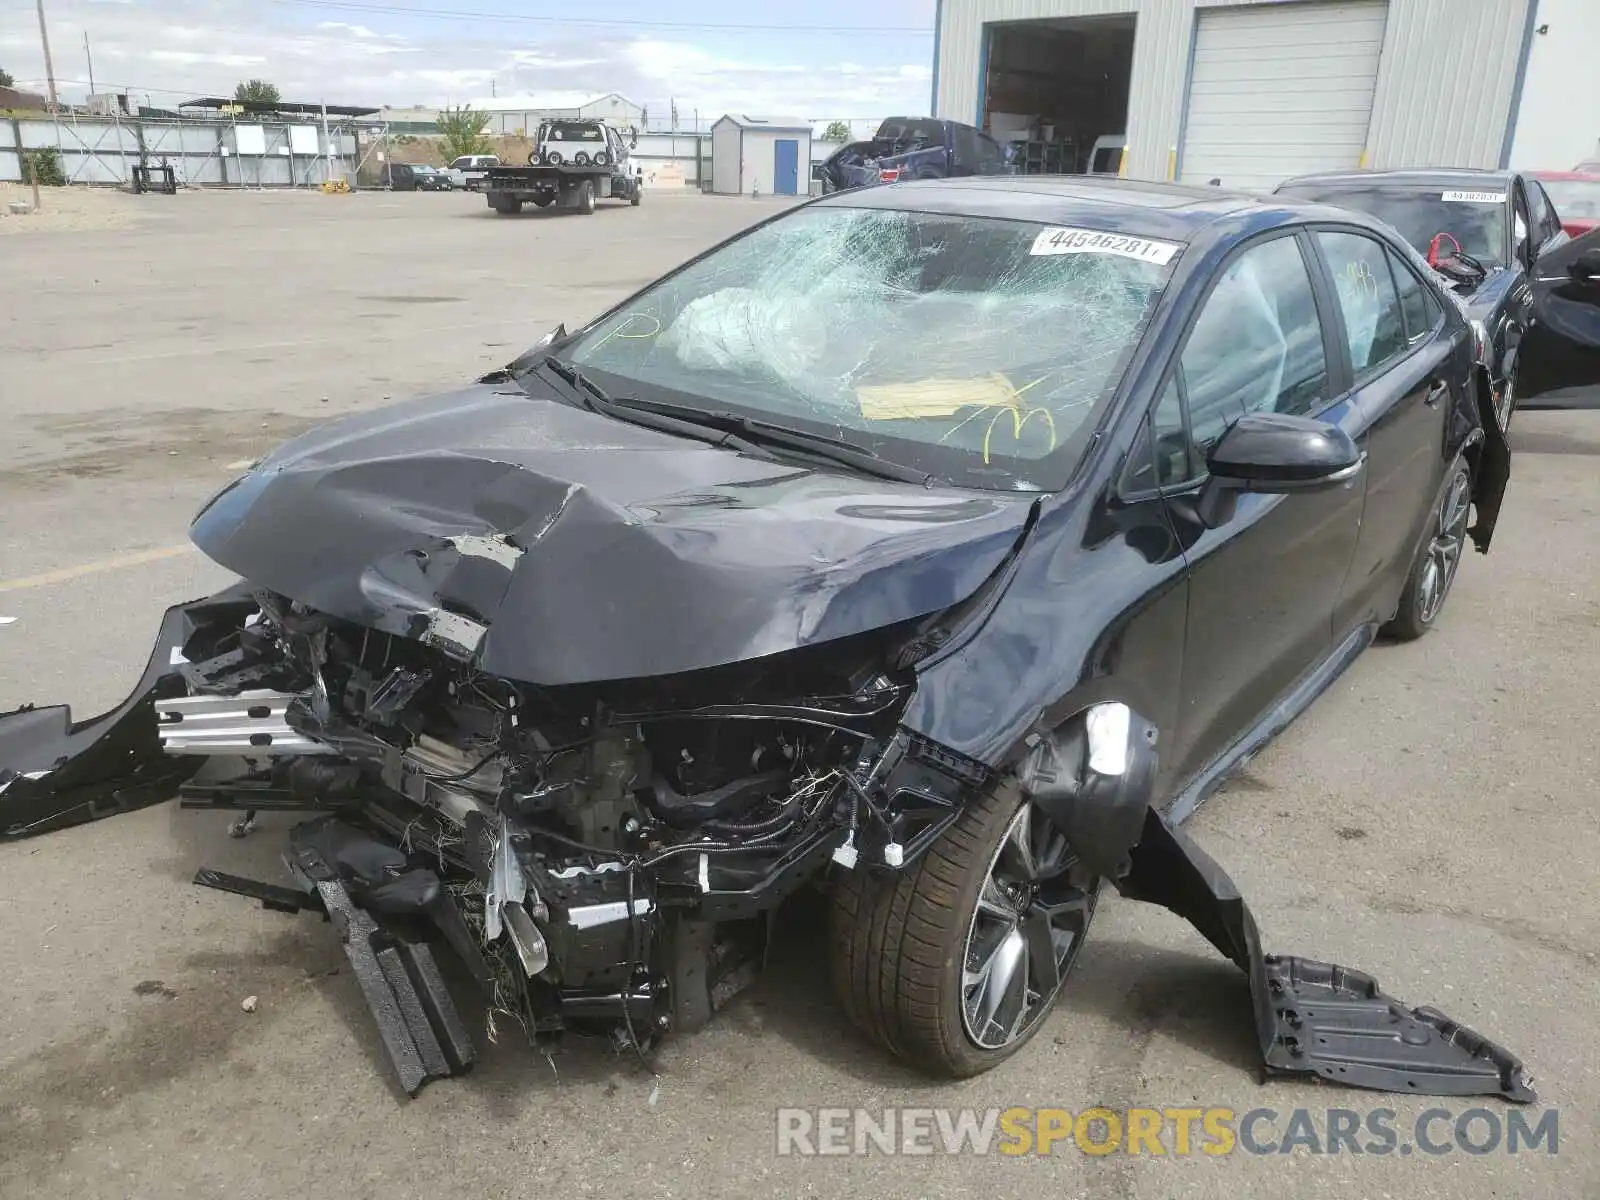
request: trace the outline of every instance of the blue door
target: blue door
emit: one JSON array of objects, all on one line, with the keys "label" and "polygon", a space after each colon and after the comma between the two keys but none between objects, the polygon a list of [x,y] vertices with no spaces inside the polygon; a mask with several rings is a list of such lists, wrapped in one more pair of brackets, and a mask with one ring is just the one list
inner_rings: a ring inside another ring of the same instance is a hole
[{"label": "blue door", "polygon": [[774,194],[795,195],[798,189],[798,139],[781,139],[775,141],[774,174]]}]

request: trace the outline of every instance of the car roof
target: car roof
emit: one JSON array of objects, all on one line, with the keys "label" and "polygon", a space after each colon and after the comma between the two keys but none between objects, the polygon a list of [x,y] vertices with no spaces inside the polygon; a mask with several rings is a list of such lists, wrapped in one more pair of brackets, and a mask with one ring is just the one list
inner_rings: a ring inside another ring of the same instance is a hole
[{"label": "car roof", "polygon": [[1203,229],[1225,219],[1252,213],[1277,214],[1282,220],[1305,219],[1325,211],[1318,206],[1217,188],[1130,180],[1104,176],[979,176],[898,182],[890,185],[834,192],[812,203],[820,206],[922,211],[977,217],[994,217],[1059,224],[1086,223],[1089,227],[1137,236],[1190,240]]},{"label": "car roof", "polygon": [[1287,180],[1279,185],[1280,190],[1308,184],[1355,188],[1377,186],[1431,190],[1441,188],[1491,185],[1508,188],[1516,173],[1512,171],[1457,168],[1407,170],[1336,172],[1306,175]]},{"label": "car roof", "polygon": [[1541,171],[1532,172],[1534,177],[1540,180],[1555,181],[1580,181],[1600,183],[1600,173],[1593,171],[1570,170],[1566,171]]}]

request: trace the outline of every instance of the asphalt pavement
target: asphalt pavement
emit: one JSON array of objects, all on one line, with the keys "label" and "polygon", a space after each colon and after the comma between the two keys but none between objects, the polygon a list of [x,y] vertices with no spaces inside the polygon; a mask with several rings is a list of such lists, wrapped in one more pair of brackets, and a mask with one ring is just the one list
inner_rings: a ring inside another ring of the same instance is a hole
[{"label": "asphalt pavement", "polygon": [[[827,986],[825,934],[807,907],[788,914],[769,974],[703,1033],[668,1044],[655,1074],[603,1043],[576,1041],[547,1059],[504,1029],[475,1072],[404,1101],[386,1078],[378,1039],[330,929],[190,885],[198,865],[278,879],[281,815],[243,842],[225,837],[227,817],[164,806],[0,849],[0,1197],[267,1196],[925,1196],[1166,1198],[1600,1196],[1600,1051],[1593,1030],[1600,985],[1600,536],[1600,410],[1519,414],[1512,483],[1492,554],[1465,561],[1440,627],[1415,645],[1375,647],[1188,826],[1242,886],[1271,948],[1368,970],[1408,1004],[1433,1004],[1519,1054],[1530,1068],[1559,1140],[1516,1153],[1414,1146],[1417,1117],[1444,1106],[1440,1138],[1471,1108],[1505,1126],[1509,1106],[1258,1080],[1244,981],[1180,919],[1144,905],[1108,900],[1065,997],[1032,1047],[998,1070],[961,1084],[931,1083],[849,1032]],[[9,237],[0,250],[0,618],[0,707],[69,700],[83,715],[118,701],[139,674],[164,607],[208,592],[230,578],[185,546],[187,518],[250,459],[312,422],[462,382],[501,364],[557,323],[582,321],[679,261],[775,209],[764,199],[648,196],[641,208],[603,206],[595,216],[496,217],[471,195],[188,195],[137,198],[137,223],[115,231]],[[778,1155],[778,1108],[1089,1108],[1273,1110],[1231,1154],[1087,1154],[1069,1137],[1050,1154]],[[1330,1109],[1396,1112],[1394,1153],[1276,1153],[1298,1108],[1323,1129]]]}]

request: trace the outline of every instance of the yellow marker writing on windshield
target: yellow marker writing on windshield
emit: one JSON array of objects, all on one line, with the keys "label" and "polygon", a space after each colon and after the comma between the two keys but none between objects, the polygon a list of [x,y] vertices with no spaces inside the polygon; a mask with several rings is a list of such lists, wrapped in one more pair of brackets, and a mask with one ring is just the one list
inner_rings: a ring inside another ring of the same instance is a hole
[{"label": "yellow marker writing on windshield", "polygon": [[1053,452],[1057,444],[1057,436],[1052,413],[1048,408],[1040,407],[1028,411],[1024,413],[1015,408],[1003,409],[992,417],[986,430],[982,446],[983,463],[987,466],[991,460],[991,440],[995,425],[1004,414],[1009,413],[1012,419],[1014,441],[1019,441],[1023,430],[1034,417],[1043,417],[1049,429],[1050,441],[1048,452]]},{"label": "yellow marker writing on windshield", "polygon": [[[607,344],[611,339],[648,338],[653,337],[661,331],[662,324],[659,318],[645,313],[631,313],[623,317],[620,322],[598,342],[591,353],[596,352]],[[647,321],[653,324],[647,332],[629,332],[630,328],[635,321]]]}]

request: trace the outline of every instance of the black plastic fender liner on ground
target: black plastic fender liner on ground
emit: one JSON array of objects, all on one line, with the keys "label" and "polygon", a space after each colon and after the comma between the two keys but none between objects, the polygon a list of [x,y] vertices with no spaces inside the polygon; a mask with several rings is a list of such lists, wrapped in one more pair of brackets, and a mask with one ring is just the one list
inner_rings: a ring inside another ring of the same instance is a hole
[{"label": "black plastic fender liner on ground", "polygon": [[1150,808],[1128,874],[1116,882],[1123,896],[1163,906],[1188,920],[1248,976],[1265,1075],[1311,1075],[1333,1082],[1377,1090],[1451,1096],[1497,1094],[1521,1104],[1537,1099],[1520,1059],[1429,1006],[1413,1009],[1382,993],[1373,977],[1332,963],[1262,953],[1257,923],[1230,876],[1193,841]]}]

